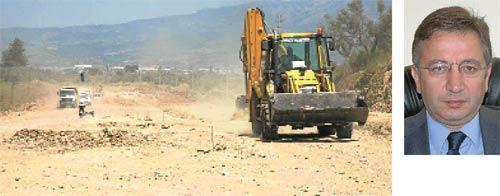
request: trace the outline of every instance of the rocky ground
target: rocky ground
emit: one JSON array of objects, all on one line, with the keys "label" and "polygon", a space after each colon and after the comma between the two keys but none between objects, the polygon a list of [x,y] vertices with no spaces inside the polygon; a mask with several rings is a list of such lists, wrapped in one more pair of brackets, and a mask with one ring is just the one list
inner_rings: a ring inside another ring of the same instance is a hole
[{"label": "rocky ground", "polygon": [[250,127],[245,112],[234,110],[234,96],[212,96],[217,98],[204,99],[194,98],[178,89],[135,85],[105,87],[105,96],[96,98],[94,104],[87,109],[95,111],[96,115],[79,118],[77,109],[55,109],[56,101],[50,101],[26,111],[11,113],[0,117],[0,190],[6,195],[99,194],[182,195],[245,195],[329,195],[333,194],[344,195],[360,194],[365,195],[391,195],[391,114],[372,111],[365,127],[355,127],[352,140],[338,139],[334,136],[320,138],[315,129],[309,128],[303,131],[292,130],[288,127],[280,128],[281,140],[265,143],[250,135]]}]

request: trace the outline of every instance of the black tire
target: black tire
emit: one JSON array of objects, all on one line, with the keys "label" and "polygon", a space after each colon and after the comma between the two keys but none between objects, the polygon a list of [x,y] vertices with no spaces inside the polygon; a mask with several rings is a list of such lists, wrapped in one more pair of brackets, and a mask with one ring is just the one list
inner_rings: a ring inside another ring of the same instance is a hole
[{"label": "black tire", "polygon": [[261,136],[263,126],[262,122],[257,119],[258,115],[260,115],[260,110],[258,106],[257,108],[258,102],[257,98],[255,94],[252,94],[250,106],[251,107],[250,116],[251,123],[252,129],[252,134],[257,137]]},{"label": "black tire", "polygon": [[252,121],[252,132],[253,136],[256,136],[257,137],[261,135],[263,127],[261,122],[255,119],[253,120]]},{"label": "black tire", "polygon": [[335,128],[331,125],[325,125],[323,126],[317,126],[317,129],[320,136],[325,136],[334,135],[335,133]]},{"label": "black tire", "polygon": [[336,126],[336,130],[337,138],[351,138],[352,136],[353,127],[353,123],[347,123],[345,124]]},{"label": "black tire", "polygon": [[278,137],[278,126],[274,124],[270,121],[271,117],[270,116],[270,107],[271,106],[267,105],[261,110],[262,129],[261,140],[266,142],[277,139]]},{"label": "black tire", "polygon": [[278,133],[277,135],[278,130],[278,126],[274,125],[263,125],[264,129],[262,130],[261,139],[261,140],[266,142],[274,140],[278,138]]}]

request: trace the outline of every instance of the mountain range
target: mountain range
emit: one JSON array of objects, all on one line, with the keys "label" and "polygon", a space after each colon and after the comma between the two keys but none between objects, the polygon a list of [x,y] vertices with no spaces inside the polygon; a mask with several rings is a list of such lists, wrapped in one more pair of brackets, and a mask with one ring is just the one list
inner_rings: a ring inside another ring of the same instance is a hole
[{"label": "mountain range", "polygon": [[[0,49],[5,50],[14,38],[18,37],[24,41],[29,62],[32,66],[51,67],[65,67],[77,64],[93,64],[98,65],[111,64],[115,65],[128,64],[151,64],[171,67],[175,66],[186,67],[213,67],[240,66],[239,53],[244,14],[248,8],[257,7],[261,8],[265,14],[266,24],[272,28],[276,28],[279,15],[281,19],[279,31],[288,32],[314,31],[318,26],[326,24],[325,15],[335,17],[338,11],[347,5],[348,0],[267,0],[217,8],[203,9],[191,14],[170,16],[156,18],[137,20],[122,24],[74,26],[58,28],[8,28],[0,29]],[[377,18],[376,0],[364,0],[365,11],[369,18]],[[391,7],[391,1],[384,0],[386,7]]]}]

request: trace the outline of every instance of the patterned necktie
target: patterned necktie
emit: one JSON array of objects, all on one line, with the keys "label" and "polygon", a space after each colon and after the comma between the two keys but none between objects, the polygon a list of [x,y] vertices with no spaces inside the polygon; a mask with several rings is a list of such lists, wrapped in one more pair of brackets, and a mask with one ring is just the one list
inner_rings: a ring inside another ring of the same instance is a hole
[{"label": "patterned necktie", "polygon": [[448,136],[447,138],[449,146],[448,145],[448,150],[447,155],[460,155],[459,150],[460,146],[467,136],[462,132],[461,131],[457,131],[455,132],[451,132]]}]

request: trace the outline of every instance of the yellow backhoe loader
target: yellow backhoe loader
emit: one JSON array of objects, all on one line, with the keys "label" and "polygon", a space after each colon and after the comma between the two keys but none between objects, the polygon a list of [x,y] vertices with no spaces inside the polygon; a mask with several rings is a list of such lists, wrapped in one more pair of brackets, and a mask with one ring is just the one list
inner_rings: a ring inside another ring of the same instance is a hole
[{"label": "yellow backhoe loader", "polygon": [[247,10],[245,17],[243,34],[241,38],[242,44],[240,54],[240,58],[243,64],[246,86],[246,100],[249,110],[249,120],[252,125],[253,134],[260,136],[263,141],[276,139],[278,135],[278,127],[289,125],[294,129],[301,129],[316,126],[320,135],[326,136],[336,134],[338,138],[351,138],[354,121],[363,126],[368,116],[368,108],[363,96],[358,92],[352,91],[336,92],[333,77],[334,68],[331,64],[329,52],[334,50],[334,44],[331,37],[324,36],[320,28],[314,33],[269,33],[265,24],[263,12],[257,8],[252,8]]}]

